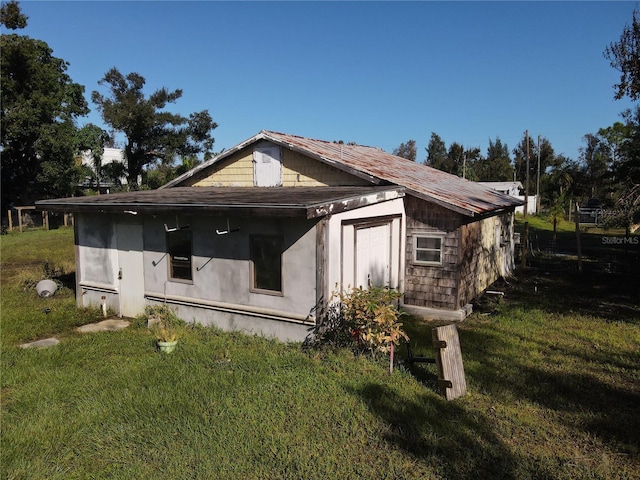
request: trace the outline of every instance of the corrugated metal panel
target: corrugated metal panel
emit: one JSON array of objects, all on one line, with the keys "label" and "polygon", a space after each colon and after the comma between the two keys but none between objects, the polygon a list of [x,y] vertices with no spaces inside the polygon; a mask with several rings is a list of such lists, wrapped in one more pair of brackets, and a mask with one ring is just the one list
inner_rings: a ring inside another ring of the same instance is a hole
[{"label": "corrugated metal panel", "polygon": [[343,164],[353,169],[381,180],[405,187],[416,196],[448,207],[461,213],[472,216],[486,214],[493,211],[520,205],[521,201],[478,184],[430,167],[395,156],[377,148],[351,144],[347,144],[311,139],[277,132],[263,131],[265,138],[287,147],[312,153],[319,159],[332,164],[338,168]]}]

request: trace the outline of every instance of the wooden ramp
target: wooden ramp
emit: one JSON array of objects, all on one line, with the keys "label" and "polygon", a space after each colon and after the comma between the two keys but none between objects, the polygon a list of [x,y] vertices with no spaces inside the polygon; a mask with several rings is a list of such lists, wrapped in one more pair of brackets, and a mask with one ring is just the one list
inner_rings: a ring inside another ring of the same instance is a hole
[{"label": "wooden ramp", "polygon": [[431,329],[434,348],[436,352],[435,358],[438,371],[438,384],[441,392],[447,400],[452,400],[466,394],[466,383],[457,326],[452,324]]}]

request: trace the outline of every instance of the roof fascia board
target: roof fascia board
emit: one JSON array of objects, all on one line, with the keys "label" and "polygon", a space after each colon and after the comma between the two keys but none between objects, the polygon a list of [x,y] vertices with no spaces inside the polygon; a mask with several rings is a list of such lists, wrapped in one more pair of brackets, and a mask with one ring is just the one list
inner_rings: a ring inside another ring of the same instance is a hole
[{"label": "roof fascia board", "polygon": [[347,211],[404,197],[404,187],[399,186],[383,191],[353,197],[340,199],[336,201],[312,205],[307,208],[307,218],[315,218]]}]

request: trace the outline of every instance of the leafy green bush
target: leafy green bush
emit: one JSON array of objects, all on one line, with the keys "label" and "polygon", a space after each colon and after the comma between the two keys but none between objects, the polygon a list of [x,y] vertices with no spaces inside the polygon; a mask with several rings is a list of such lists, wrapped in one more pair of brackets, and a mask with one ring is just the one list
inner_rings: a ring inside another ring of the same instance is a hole
[{"label": "leafy green bush", "polygon": [[167,342],[172,342],[178,338],[178,331],[184,327],[185,322],[179,318],[171,308],[165,305],[154,305],[145,307],[145,312],[137,319],[146,323],[147,327],[151,329],[160,341]]},{"label": "leafy green bush", "polygon": [[368,289],[355,288],[348,292],[341,292],[333,295],[327,310],[321,316],[321,323],[315,330],[313,338],[308,342],[316,346],[351,347],[359,353],[369,352],[373,355],[380,353],[387,354],[390,350],[391,344],[399,345],[400,339],[408,340],[408,337],[402,328],[402,324],[399,320],[403,314],[397,307],[398,301],[402,294],[395,290],[383,287],[372,287]]}]

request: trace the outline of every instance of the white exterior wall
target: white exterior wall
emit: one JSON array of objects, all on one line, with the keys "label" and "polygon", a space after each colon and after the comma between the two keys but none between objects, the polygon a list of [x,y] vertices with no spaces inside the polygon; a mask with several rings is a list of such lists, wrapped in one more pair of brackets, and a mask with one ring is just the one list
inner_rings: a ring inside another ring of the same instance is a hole
[{"label": "white exterior wall", "polygon": [[[101,161],[101,166],[103,166],[115,162],[125,163],[124,150],[116,148],[105,147],[104,150]],[[89,167],[93,169],[94,167],[92,154],[90,149],[86,151],[83,151],[81,155],[82,159],[82,164]]]},{"label": "white exterior wall", "polygon": [[325,282],[327,290],[324,294],[324,298],[329,299],[338,291],[346,291],[355,285],[355,280],[352,267],[355,261],[354,230],[357,221],[373,221],[377,218],[392,216],[397,217],[389,220],[391,224],[391,281],[389,286],[396,289],[402,290],[404,286],[404,248],[403,241],[405,233],[405,214],[403,197],[389,201],[338,214],[332,215],[328,220],[325,232],[326,260]]},{"label": "white exterior wall", "polygon": [[[527,214],[537,214],[537,195],[531,195],[527,197],[528,209]],[[520,206],[516,207],[516,213],[524,214],[525,204]],[[516,196],[519,200],[525,201],[525,196]]]},{"label": "white exterior wall", "polygon": [[[134,224],[129,217],[120,217],[109,215],[97,215],[77,214],[75,223],[76,241],[76,286],[77,304],[81,307],[96,307],[105,303],[109,309],[119,314],[121,313],[120,293],[121,289],[120,272],[123,268],[127,275],[141,276],[143,272],[131,272],[128,265],[122,265],[119,256],[117,241],[117,222]],[[141,298],[140,305],[144,304]]]}]

